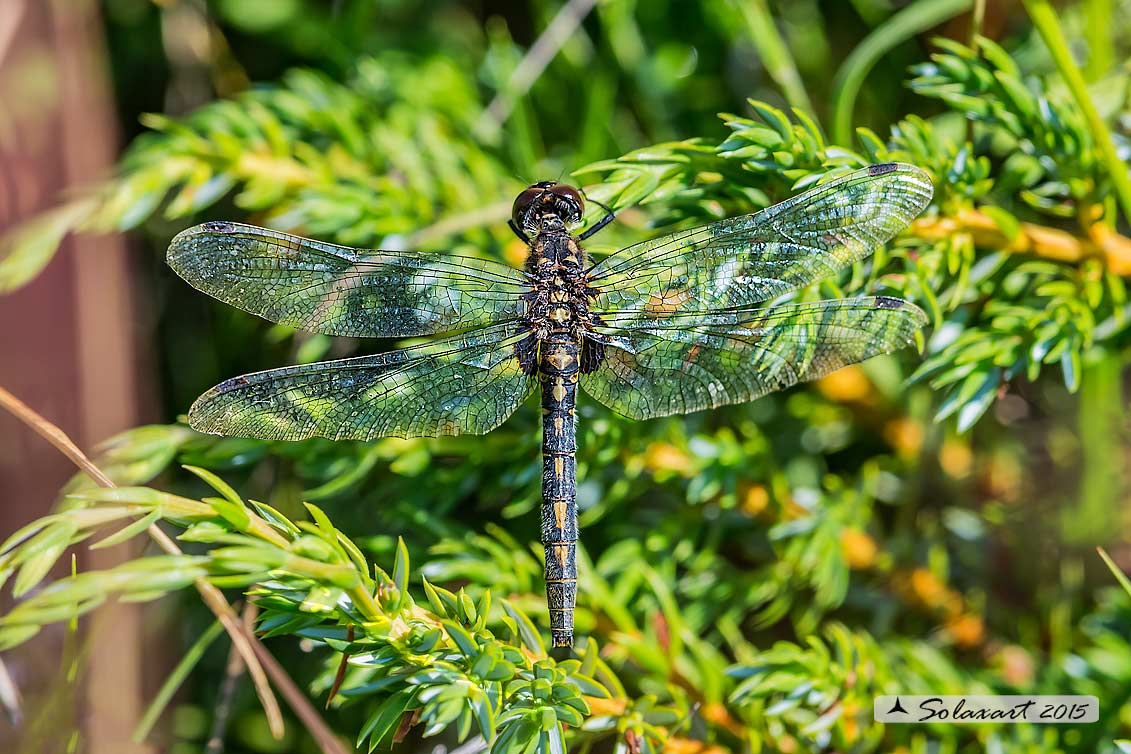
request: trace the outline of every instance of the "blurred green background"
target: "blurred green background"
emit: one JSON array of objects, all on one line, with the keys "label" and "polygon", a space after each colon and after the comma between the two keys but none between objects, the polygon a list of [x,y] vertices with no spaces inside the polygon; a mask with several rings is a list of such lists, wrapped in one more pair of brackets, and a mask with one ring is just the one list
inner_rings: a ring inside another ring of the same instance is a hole
[{"label": "blurred green background", "polygon": [[[567,739],[572,751],[769,752],[1117,752],[1131,733],[1131,601],[1095,548],[1131,570],[1131,425],[1128,421],[1128,220],[1102,148],[1033,19],[1035,2],[740,0],[481,3],[364,0],[104,0],[96,10],[123,157],[112,180],[66,197],[76,211],[13,224],[0,284],[13,290],[39,275],[65,230],[130,231],[141,360],[139,419],[173,424],[201,391],[236,373],[381,349],[389,345],[310,336],[263,322],[197,294],[162,264],[172,234],[203,219],[242,219],[354,245],[410,245],[519,262],[523,251],[504,226],[512,198],[528,181],[569,176],[624,211],[590,246],[606,252],[666,227],[765,207],[816,175],[881,158],[907,159],[933,172],[937,202],[897,247],[812,295],[884,291],[912,299],[932,315],[923,353],[901,352],[744,406],[635,424],[583,398],[578,454],[582,541],[590,562],[576,621],[625,688],[597,726]],[[248,499],[264,500],[295,518],[313,501],[376,562],[391,565],[397,537],[405,538],[418,576],[479,596],[487,588],[540,619],[538,409],[531,403],[490,436],[364,443],[270,443],[179,434],[125,441],[124,479],[194,496],[211,494],[178,463],[212,469]],[[871,695],[892,692],[1097,694],[1102,722],[1088,726],[899,727],[871,723]],[[1053,8],[1126,174],[1131,126],[1131,2],[1082,0]],[[226,647],[207,651],[150,740],[177,754],[204,750],[223,684]],[[143,628],[149,690],[211,620],[189,593],[160,603]],[[283,742],[272,740],[246,678],[237,683],[224,752],[317,751],[294,722]],[[338,660],[315,642],[277,639],[269,645],[322,706]],[[47,54],[4,57],[1,100],[34,109],[33,93],[54,79]],[[22,747],[61,745],[49,700],[68,694],[64,680],[27,699]],[[373,709],[364,698],[326,713],[332,726],[352,740]],[[400,749],[456,748],[455,730],[425,740],[417,727]],[[545,70],[524,58],[543,34]],[[801,137],[806,113],[823,142]],[[0,130],[23,117],[12,107]]]}]

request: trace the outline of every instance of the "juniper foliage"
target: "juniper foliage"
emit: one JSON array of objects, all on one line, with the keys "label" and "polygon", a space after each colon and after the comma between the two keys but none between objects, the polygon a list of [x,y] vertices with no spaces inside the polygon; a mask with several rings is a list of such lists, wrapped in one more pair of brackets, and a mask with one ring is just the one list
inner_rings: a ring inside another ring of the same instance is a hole
[{"label": "juniper foliage", "polygon": [[[257,600],[263,634],[303,640],[317,649],[312,694],[328,698],[343,660],[348,668],[333,696],[336,725],[368,750],[412,737],[482,738],[491,751],[769,751],[1110,752],[1124,745],[1131,683],[1131,592],[1083,586],[1084,552],[1058,501],[1068,496],[1030,473],[1038,458],[1065,469],[1093,446],[1102,403],[1118,392],[1118,366],[1129,345],[1131,246],[1094,133],[1055,73],[1027,67],[999,44],[979,36],[968,45],[942,38],[910,74],[908,90],[939,105],[930,117],[909,113],[884,130],[858,128],[854,144],[830,144],[813,113],[757,100],[698,138],[660,143],[578,169],[589,196],[621,210],[622,223],[593,240],[596,254],[642,234],[756,210],[820,180],[873,162],[896,160],[918,164],[936,179],[935,203],[890,248],[800,296],[897,295],[921,305],[932,317],[921,363],[913,354],[878,360],[795,391],[717,413],[636,424],[586,404],[577,460],[584,532],[577,631],[591,638],[573,660],[555,661],[543,645],[541,569],[532,523],[538,502],[537,415],[526,409],[486,438],[288,444],[199,436],[179,425],[144,427],[114,438],[98,461],[122,487],[97,491],[78,479],[64,492],[58,512],[17,532],[0,548],[0,573],[19,601],[0,621],[0,646],[30,641],[44,624],[77,618],[109,597],[150,601],[203,578]],[[189,221],[223,214],[352,245],[400,244],[517,259],[503,221],[535,146],[519,134],[507,147],[481,137],[478,82],[448,55],[384,55],[359,59],[342,81],[305,69],[180,118],[150,117],[110,182],[17,230],[0,265],[0,287],[14,289],[42,270],[65,232],[144,229],[162,242]],[[915,688],[941,693],[1094,693],[1104,702],[1095,726],[881,727],[872,722],[871,697]],[[43,578],[71,546],[100,537],[102,546],[139,535],[153,521],[175,530],[191,555],[142,557],[110,571],[85,571],[42,588]],[[348,352],[358,345],[256,326],[239,314],[219,314],[243,336],[282,342],[299,361]],[[1126,526],[1085,481],[1080,501],[1110,537]],[[1082,426],[1079,441],[1054,431],[1027,440],[1034,414]],[[601,27],[626,36],[625,20],[608,6]],[[494,65],[514,65],[507,40],[496,38]],[[1024,611],[999,603],[1008,590],[1029,595]],[[1000,573],[986,551],[993,546],[1013,554]],[[1030,540],[1058,556],[1033,563]],[[1114,131],[1123,159],[1131,146]],[[1126,92],[1128,72],[1112,73]],[[1039,587],[1051,578],[1065,594]]]}]

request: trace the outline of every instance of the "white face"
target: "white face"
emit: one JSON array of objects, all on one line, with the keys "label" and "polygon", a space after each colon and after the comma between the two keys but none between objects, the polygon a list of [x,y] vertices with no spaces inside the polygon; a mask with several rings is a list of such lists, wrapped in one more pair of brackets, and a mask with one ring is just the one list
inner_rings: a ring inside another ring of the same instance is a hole
[{"label": "white face", "polygon": [[560,216],[556,214],[545,212],[539,215],[531,211],[527,216],[528,222],[525,227],[529,232],[552,231],[550,232],[566,230],[566,224]]},{"label": "white face", "polygon": [[[512,218],[515,224],[532,233],[547,230],[562,228],[580,221],[583,210],[583,201],[578,191],[571,186],[547,181],[533,185],[522,192],[515,201],[512,212]],[[558,225],[552,224],[555,218]]]}]

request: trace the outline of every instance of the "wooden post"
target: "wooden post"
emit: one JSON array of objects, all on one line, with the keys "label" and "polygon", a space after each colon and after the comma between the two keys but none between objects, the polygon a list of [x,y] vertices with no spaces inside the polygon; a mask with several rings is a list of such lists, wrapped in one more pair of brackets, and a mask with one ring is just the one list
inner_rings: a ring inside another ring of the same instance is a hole
[{"label": "wooden post", "polygon": [[[85,448],[139,422],[138,354],[127,251],[120,237],[80,237],[67,240],[60,254],[33,283],[0,301],[0,383],[74,437]],[[92,185],[109,175],[117,150],[117,135],[97,4],[91,0],[4,0],[0,5],[0,71],[9,76],[36,76],[33,102],[0,95],[7,113],[0,122],[0,231],[57,203],[63,191]],[[82,750],[94,754],[131,754],[154,751],[153,746],[132,744],[129,737],[144,708],[143,679],[144,638],[137,605],[112,605],[98,611],[85,626],[86,655],[81,718]],[[48,511],[61,485],[74,471],[55,451],[5,415],[0,418],[0,533],[7,533]],[[37,638],[6,660],[24,690],[35,685],[36,669],[60,660],[57,651],[52,657],[49,633],[44,643]],[[81,552],[80,568],[106,568],[129,554],[120,551]],[[69,719],[58,719],[53,742],[65,734]],[[0,727],[0,750],[15,751],[7,736]],[[24,750],[44,741],[24,741]],[[33,719],[37,710],[28,708],[25,716]],[[0,86],[13,83],[0,75]]]}]

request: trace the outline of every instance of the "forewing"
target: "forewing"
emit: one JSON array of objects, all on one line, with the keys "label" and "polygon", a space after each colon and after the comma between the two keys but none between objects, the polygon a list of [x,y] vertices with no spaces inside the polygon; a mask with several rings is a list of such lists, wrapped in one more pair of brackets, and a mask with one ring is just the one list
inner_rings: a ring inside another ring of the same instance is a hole
[{"label": "forewing", "polygon": [[592,308],[598,311],[635,310],[651,315],[740,307],[771,300],[787,292],[832,275],[863,257],[901,231],[929,204],[933,189],[928,174],[913,166],[893,162],[864,168],[823,184],[755,214],[728,219],[627,247],[596,263],[589,272],[589,285],[599,291]]},{"label": "forewing", "polygon": [[200,432],[274,440],[298,440],[313,437],[364,440],[390,436],[413,437],[488,433],[510,416],[531,392],[534,379],[522,372],[514,348],[522,336],[514,325],[502,325],[383,354],[276,369],[229,379],[202,395],[189,410],[189,423]]},{"label": "forewing", "polygon": [[629,418],[645,419],[750,401],[776,390],[829,374],[837,369],[907,345],[927,320],[922,311],[910,303],[890,297],[865,297],[696,315],[690,314],[655,321],[652,326],[640,326],[629,313],[621,323],[615,315],[596,334],[606,345],[603,361],[594,373],[581,375],[582,386],[593,398]]},{"label": "forewing", "polygon": [[522,294],[530,289],[520,272],[497,262],[447,255],[389,251],[365,252],[238,223],[208,222],[176,235],[168,251],[168,264],[191,285],[217,299],[270,320],[304,330],[332,335],[368,337],[402,337],[442,333],[513,320],[523,315]]}]

